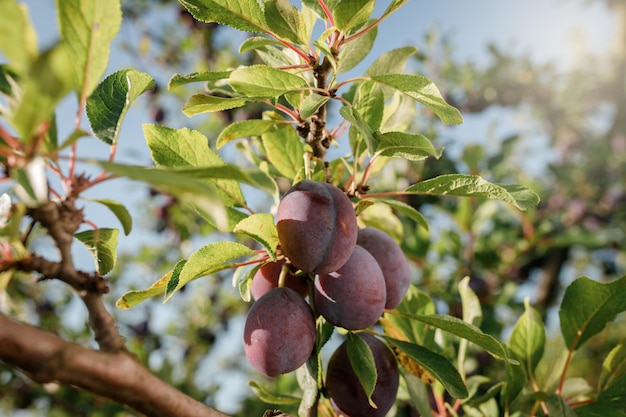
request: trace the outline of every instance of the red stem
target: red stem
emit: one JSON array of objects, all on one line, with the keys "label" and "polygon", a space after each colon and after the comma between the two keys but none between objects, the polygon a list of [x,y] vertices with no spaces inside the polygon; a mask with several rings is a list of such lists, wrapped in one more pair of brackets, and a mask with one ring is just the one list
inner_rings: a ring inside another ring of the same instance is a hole
[{"label": "red stem", "polygon": [[331,27],[335,25],[333,16],[328,7],[325,3],[324,0],[318,0],[319,5],[320,5],[327,17]]}]

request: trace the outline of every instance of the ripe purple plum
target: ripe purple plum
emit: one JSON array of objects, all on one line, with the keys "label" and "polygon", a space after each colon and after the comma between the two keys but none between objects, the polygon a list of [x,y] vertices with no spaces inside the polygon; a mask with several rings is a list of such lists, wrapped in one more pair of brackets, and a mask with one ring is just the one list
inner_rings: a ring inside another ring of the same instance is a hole
[{"label": "ripe purple plum", "polygon": [[359,335],[367,344],[372,352],[377,370],[377,381],[371,399],[378,408],[373,408],[369,403],[364,390],[350,363],[345,342],[333,353],[328,365],[326,380],[326,388],[333,404],[340,414],[347,417],[359,417],[363,416],[374,417],[384,417],[392,406],[396,398],[399,384],[399,375],[397,362],[395,356],[387,346],[373,335],[361,333]]},{"label": "ripe purple plum", "polygon": [[350,199],[338,188],[330,184],[307,180],[303,180],[291,188],[283,197],[277,209],[276,218],[278,235],[283,253],[288,257],[293,265],[305,272],[323,274],[338,270],[347,261],[356,243],[358,229],[355,213]]},{"label": "ripe purple plum", "polygon": [[318,312],[329,322],[335,325],[351,330],[363,329],[376,323],[383,312],[386,301],[386,290],[383,274],[378,264],[373,256],[360,246],[356,245],[350,257],[344,265],[335,272],[317,275],[315,279],[314,298]]},{"label": "ripe purple plum", "polygon": [[271,290],[254,303],[250,309],[247,316],[244,331],[244,351],[251,365],[260,372],[271,377],[290,372],[295,370],[305,363],[313,350],[316,337],[315,319],[312,310],[302,297],[292,290],[285,287],[280,287]]},{"label": "ripe purple plum", "polygon": [[[257,271],[252,280],[251,287],[251,293],[255,300],[257,300],[272,289],[278,287],[278,282],[282,267],[285,263],[285,259],[282,259],[275,262],[270,262],[264,265]],[[285,279],[285,286],[293,290],[303,297],[305,297],[308,293],[308,280],[304,277],[294,275],[290,272],[288,272]]]},{"label": "ripe purple plum", "polygon": [[378,229],[370,227],[358,230],[357,244],[367,250],[377,261],[382,271],[385,281],[387,293],[385,309],[393,309],[399,305],[409,287],[411,279],[411,274],[408,262],[400,246],[386,233]]}]

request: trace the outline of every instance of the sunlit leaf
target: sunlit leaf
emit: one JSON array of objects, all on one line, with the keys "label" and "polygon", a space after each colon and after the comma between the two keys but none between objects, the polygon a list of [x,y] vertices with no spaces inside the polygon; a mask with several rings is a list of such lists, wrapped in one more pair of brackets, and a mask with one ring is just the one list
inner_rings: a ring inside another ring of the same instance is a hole
[{"label": "sunlit leaf", "polygon": [[279,122],[275,120],[252,119],[250,120],[238,121],[230,124],[220,133],[217,139],[216,146],[219,149],[227,143],[233,140],[250,136],[260,136]]},{"label": "sunlit leaf", "polygon": [[230,74],[229,82],[233,89],[244,96],[255,98],[270,98],[277,97],[291,91],[296,91],[301,89],[307,85],[307,82],[301,77],[282,70],[263,65],[253,65],[255,66],[239,67]]},{"label": "sunlit leaf", "polygon": [[260,400],[264,402],[269,404],[282,405],[296,405],[300,403],[300,398],[292,396],[282,394],[270,391],[266,385],[255,381],[250,381],[249,384],[252,390],[258,398]]},{"label": "sunlit leaf", "polygon": [[223,111],[244,106],[249,100],[242,98],[221,97],[204,94],[197,94],[190,97],[185,104],[183,108],[183,113],[189,117],[202,113]]},{"label": "sunlit leaf", "polygon": [[233,231],[236,233],[241,233],[251,237],[263,246],[266,250],[272,261],[276,261],[276,249],[279,241],[273,215],[265,213],[257,213],[247,217],[237,224]]},{"label": "sunlit leaf", "polygon": [[436,158],[440,158],[442,153],[442,149],[435,149],[430,140],[424,136],[419,134],[409,134],[401,132],[389,132],[375,135],[379,141],[377,151],[380,155],[389,157],[402,158],[414,161],[419,161],[432,156]]},{"label": "sunlit leaf", "polygon": [[304,166],[304,147],[300,139],[295,131],[291,126],[281,125],[277,125],[267,131],[261,136],[263,145],[267,153],[267,157],[272,166],[283,176],[290,179],[295,178],[298,173]]},{"label": "sunlit leaf", "polygon": [[93,201],[101,204],[105,206],[115,215],[122,225],[125,235],[127,235],[131,232],[132,228],[132,218],[129,212],[125,206],[119,202],[108,199],[95,199],[91,201]]},{"label": "sunlit leaf", "polygon": [[171,90],[186,84],[198,82],[211,82],[226,79],[230,76],[231,71],[208,71],[204,72],[198,72],[187,74],[174,74],[170,79],[168,85],[168,89]]},{"label": "sunlit leaf", "polygon": [[546,338],[545,330],[541,316],[538,311],[530,306],[528,299],[524,301],[525,307],[525,311],[517,322],[512,331],[509,343],[510,349],[525,367],[529,375],[531,376],[541,358],[542,358],[545,346]]},{"label": "sunlit leaf", "polygon": [[377,408],[371,398],[375,388],[377,379],[377,372],[375,360],[371,350],[366,342],[354,333],[350,332],[347,336],[346,349],[351,366],[361,385],[371,406]]},{"label": "sunlit leaf", "polygon": [[105,275],[112,270],[115,265],[117,257],[118,229],[100,228],[101,229],[83,231],[75,234],[74,237],[83,243],[92,255],[94,259],[99,275]]},{"label": "sunlit leaf", "polygon": [[333,11],[336,28],[345,33],[350,33],[362,26],[369,18],[373,11],[375,3],[375,0],[352,0],[350,1],[339,1]]},{"label": "sunlit leaf", "polygon": [[15,1],[2,1],[0,4],[0,50],[8,61],[13,71],[18,74],[25,75],[28,71],[31,64],[37,58],[37,38],[36,33],[30,21],[26,5]]},{"label": "sunlit leaf", "polygon": [[357,65],[362,62],[365,57],[369,54],[373,46],[377,36],[378,28],[375,27],[366,33],[358,37],[350,42],[346,43],[339,53],[336,74],[342,74],[352,69]]},{"label": "sunlit leaf", "polygon": [[149,287],[143,290],[135,290],[127,292],[117,300],[116,307],[122,309],[129,309],[148,299],[165,293],[167,285],[173,275],[179,276],[182,269],[187,260],[183,259],[177,262],[171,270]]},{"label": "sunlit leaf", "polygon": [[234,28],[243,31],[256,33],[267,32],[264,23],[263,13],[261,3],[256,0],[178,0],[197,20],[209,23],[214,22]]}]

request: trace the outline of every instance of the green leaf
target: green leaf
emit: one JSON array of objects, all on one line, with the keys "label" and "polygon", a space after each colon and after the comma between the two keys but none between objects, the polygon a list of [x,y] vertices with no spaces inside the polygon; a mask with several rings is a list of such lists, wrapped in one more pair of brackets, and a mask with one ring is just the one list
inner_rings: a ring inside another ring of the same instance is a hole
[{"label": "green leaf", "polygon": [[242,98],[221,97],[204,94],[197,94],[190,97],[185,104],[183,108],[183,113],[189,117],[199,114],[209,112],[216,112],[241,107],[248,103],[249,100]]},{"label": "green leaf", "polygon": [[413,161],[420,161],[432,156],[438,159],[442,156],[443,149],[435,149],[430,140],[424,136],[419,134],[409,134],[401,132],[389,132],[381,134],[375,134],[379,142],[376,151],[383,156],[407,159]]},{"label": "green leaf", "polygon": [[367,198],[367,200],[376,201],[374,202],[386,204],[399,213],[404,215],[410,219],[414,221],[424,228],[425,230],[429,230],[428,222],[422,214],[416,209],[414,207],[400,201],[390,199],[382,198],[375,198],[371,199]]},{"label": "green leaf", "polygon": [[209,23],[214,22],[237,29],[241,31],[254,33],[267,32],[264,23],[264,18],[261,3],[256,0],[178,0],[197,20]]},{"label": "green leaf", "polygon": [[[307,7],[314,11],[319,18],[326,20],[327,17],[319,3],[319,0],[302,0],[302,4]],[[325,0],[325,3],[329,10],[332,12],[336,6],[336,4],[341,0]]]},{"label": "green leaf", "polygon": [[234,242],[225,241],[208,244],[191,254],[178,276],[173,275],[167,283],[164,302],[168,301],[172,296],[176,292],[191,281],[218,271],[235,267],[236,264],[226,262],[254,253],[251,249],[241,244]]},{"label": "green leaf", "polygon": [[7,96],[14,96],[13,88],[16,82],[17,75],[14,71],[10,69],[8,65],[4,64],[0,64],[0,93],[1,93]]},{"label": "green leaf", "polygon": [[291,126],[283,125],[278,125],[265,132],[262,136],[262,142],[266,152],[270,163],[282,176],[291,179],[295,178],[298,173],[304,166],[304,147],[297,134]]},{"label": "green leaf", "polygon": [[516,192],[512,194],[507,189],[508,186],[503,186],[491,183],[479,176],[460,174],[446,174],[420,182],[409,187],[405,191],[412,194],[443,195],[483,198],[500,200],[509,203],[522,210],[527,210],[537,205],[539,201],[539,196],[533,191],[521,186],[515,186]]},{"label": "green leaf", "polygon": [[410,46],[395,49],[388,51],[383,54],[373,62],[363,75],[369,77],[380,75],[395,74],[399,74],[405,71],[406,64],[409,58],[416,53],[417,49],[414,47]]},{"label": "green leaf", "polygon": [[603,362],[601,372],[598,381],[598,390],[603,391],[617,380],[626,376],[626,343],[620,343],[611,350]]},{"label": "green leaf", "polygon": [[367,343],[356,334],[349,332],[347,335],[347,354],[351,365],[354,372],[362,386],[370,404],[373,408],[377,408],[373,402],[371,397],[375,389],[377,378],[377,371],[374,357]]},{"label": "green leaf", "polygon": [[402,6],[408,2],[408,0],[392,0],[392,1],[387,8],[383,14],[380,19],[381,20],[387,17],[392,13],[399,9]]},{"label": "green leaf", "polygon": [[575,410],[577,417],[626,417],[626,411],[623,406],[623,401],[616,403],[608,401],[597,401],[597,402],[580,407],[577,407]]},{"label": "green leaf", "polygon": [[69,58],[73,68],[75,88],[80,97],[88,97],[93,92],[107,68],[110,54],[110,43],[116,36],[121,26],[122,16],[120,0],[113,0],[104,2],[91,0],[56,0],[59,19],[59,27],[62,39],[68,46]]},{"label": "green leaf", "polygon": [[345,44],[341,50],[337,59],[338,62],[336,72],[338,75],[346,72],[352,69],[361,62],[370,52],[373,46],[377,36],[378,28],[375,27],[366,33]]},{"label": "green leaf", "polygon": [[478,327],[482,322],[482,318],[483,316],[480,301],[475,293],[469,285],[471,277],[467,276],[460,281],[458,285],[462,306],[462,317],[465,322]]},{"label": "green leaf", "polygon": [[108,144],[117,143],[123,120],[132,102],[140,95],[146,91],[151,90],[156,86],[152,77],[148,74],[131,69],[124,69],[111,74],[100,83],[86,102],[86,112],[95,136]]},{"label": "green leaf", "polygon": [[603,284],[586,277],[577,278],[565,291],[559,314],[561,322],[561,329],[566,345],[570,351],[575,350],[591,337],[600,332],[608,322],[613,321],[618,314],[626,310],[626,276],[607,284]]},{"label": "green leaf", "polygon": [[314,114],[318,109],[327,103],[330,99],[330,97],[313,93],[308,95],[301,104],[299,109],[300,113],[300,117],[304,119],[308,118]]},{"label": "green leaf", "polygon": [[376,138],[372,129],[357,110],[350,106],[345,106],[340,109],[340,113],[345,120],[351,123],[351,130],[354,129],[363,137],[367,145],[368,151],[373,156],[378,145],[378,141]]},{"label": "green leaf", "polygon": [[297,91],[307,86],[307,82],[301,77],[282,70],[263,65],[253,65],[255,66],[240,67],[233,71],[229,79],[230,84],[235,91],[244,96],[256,98],[271,98],[280,96],[291,91]]},{"label": "green leaf", "polygon": [[296,44],[308,44],[308,39],[300,11],[287,0],[273,0],[264,2],[264,15],[265,23],[270,32],[278,38]]},{"label": "green leaf", "polygon": [[244,53],[251,50],[255,52],[266,65],[273,67],[288,66],[297,64],[297,62],[293,55],[291,55],[283,50],[283,46],[280,42],[264,37],[252,37],[245,40],[240,47],[240,53]]},{"label": "green leaf", "polygon": [[266,250],[272,261],[276,261],[276,249],[279,241],[273,215],[262,213],[256,213],[245,218],[236,225],[233,231],[236,233],[242,233],[252,238],[263,246]]},{"label": "green leaf", "polygon": [[467,398],[468,394],[467,388],[458,372],[450,362],[444,357],[421,346],[389,337],[384,337],[389,343],[418,363],[420,365],[441,383],[453,398]]},{"label": "green leaf", "polygon": [[[157,165],[171,167],[195,167],[199,168],[222,167],[227,165],[219,156],[208,147],[208,138],[198,131],[185,128],[179,129],[174,129],[158,125],[144,124],[143,129],[152,158]],[[243,205],[245,200],[237,181],[228,179],[206,179],[206,183],[217,188],[225,204],[229,206]]]},{"label": "green leaf", "polygon": [[462,123],[463,119],[459,111],[444,100],[440,92],[433,82],[427,78],[419,75],[393,74],[387,75],[377,75],[369,77],[373,80],[383,85],[397,90],[411,97],[429,108],[440,118],[443,123],[452,125]]},{"label": "green leaf", "polygon": [[207,71],[205,72],[196,72],[189,74],[174,74],[170,79],[168,85],[168,90],[172,90],[176,88],[190,83],[201,82],[211,82],[218,81],[223,79],[227,79],[230,75],[232,71]]},{"label": "green leaf", "polygon": [[368,20],[372,13],[375,5],[375,0],[352,0],[348,1],[339,1],[333,11],[333,14],[335,22],[335,27],[339,30],[347,34],[353,32],[364,24]]},{"label": "green leaf", "polygon": [[26,5],[10,0],[2,0],[0,3],[0,50],[8,61],[12,70],[21,75],[26,75],[32,62],[34,62],[38,54],[36,33],[30,21]]},{"label": "green leaf", "polygon": [[429,400],[430,397],[429,386],[419,378],[413,375],[404,372],[403,376],[406,383],[407,390],[412,404],[422,417],[434,417],[433,413],[430,407]]},{"label": "green leaf", "polygon": [[164,293],[166,290],[167,284],[174,275],[179,276],[183,267],[187,261],[183,259],[177,262],[171,270],[149,287],[143,290],[135,290],[127,292],[117,300],[116,307],[122,309],[128,309],[148,299]]},{"label": "green leaf", "polygon": [[564,398],[558,395],[551,395],[546,402],[547,409],[550,417],[577,417],[577,413],[567,404]]},{"label": "green leaf", "polygon": [[102,228],[94,230],[89,230],[74,234],[74,237],[83,243],[93,256],[99,275],[105,275],[112,270],[115,265],[117,253],[118,233],[117,229]]},{"label": "green leaf", "polygon": [[363,82],[358,85],[353,103],[353,108],[357,110],[358,113],[373,132],[379,131],[382,121],[385,102],[381,88],[375,82]]},{"label": "green leaf", "polygon": [[236,139],[251,136],[260,136],[271,128],[280,122],[276,120],[251,119],[249,120],[238,121],[230,124],[220,133],[217,139],[216,146],[219,149],[227,143]]},{"label": "green leaf", "polygon": [[317,410],[319,395],[319,386],[316,378],[316,374],[321,373],[321,369],[309,367],[309,362],[313,357],[315,355],[311,355],[309,359],[306,363],[296,370],[296,378],[298,385],[302,391],[300,404],[298,408],[298,415],[303,416],[314,415]]},{"label": "green leaf", "polygon": [[509,344],[511,350],[524,366],[528,375],[532,375],[539,361],[542,357],[544,352],[546,337],[545,330],[541,316],[538,311],[530,306],[528,299],[525,299],[524,303],[525,307],[525,311],[517,322],[512,331]]},{"label": "green leaf", "polygon": [[28,144],[35,137],[43,122],[52,122],[55,106],[63,97],[71,91],[74,81],[69,55],[63,44],[59,44],[41,55],[31,66],[23,88],[23,94],[13,116],[12,123],[23,139]]},{"label": "green leaf", "polygon": [[132,228],[132,218],[130,214],[124,205],[116,201],[111,200],[107,199],[95,199],[91,201],[93,201],[101,204],[105,206],[115,215],[122,225],[125,235],[127,235],[131,232]]},{"label": "green leaf", "polygon": [[250,381],[249,385],[259,400],[269,404],[280,405],[296,405],[300,403],[300,398],[296,397],[273,392],[268,389],[266,384],[262,384],[255,381]]}]

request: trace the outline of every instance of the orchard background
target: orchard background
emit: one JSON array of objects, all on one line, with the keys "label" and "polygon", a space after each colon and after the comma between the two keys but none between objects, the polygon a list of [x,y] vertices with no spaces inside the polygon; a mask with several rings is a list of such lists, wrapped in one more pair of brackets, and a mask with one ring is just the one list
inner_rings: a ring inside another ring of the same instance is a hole
[{"label": "orchard background", "polygon": [[[71,52],[56,47],[59,36],[50,10],[40,19],[42,3],[29,2],[37,41],[13,0],[0,2],[2,178],[2,215],[0,273],[0,411],[12,415],[218,415],[214,408],[235,415],[261,415],[269,408],[292,414],[331,415],[323,377],[306,382],[316,368],[267,379],[252,369],[243,356],[242,337],[250,269],[223,268],[217,254],[236,266],[252,258],[227,255],[234,245],[281,255],[261,230],[269,224],[251,222],[233,232],[232,202],[200,178],[236,182],[246,200],[246,213],[271,213],[294,180],[306,177],[302,146],[251,136],[254,132],[227,127],[295,108],[308,119],[325,107],[328,129],[339,127],[336,143],[328,151],[329,170],[313,157],[312,178],[347,187],[362,225],[380,228],[399,242],[412,268],[413,289],[396,314],[385,312],[386,325],[372,328],[377,333],[412,328],[403,338],[425,349],[405,347],[400,388],[389,415],[624,415],[625,360],[623,315],[625,295],[624,254],[626,127],[624,80],[626,73],[626,8],[617,1],[555,3],[552,20],[539,3],[523,32],[530,46],[500,42],[494,32],[490,47],[468,43],[461,28],[477,16],[473,27],[487,26],[498,5],[486,5],[484,16],[470,14],[471,2],[446,6],[458,10],[418,26],[430,6],[416,2],[379,2],[371,16],[383,17],[371,55],[363,56],[376,31],[355,38],[363,42],[330,64],[339,82],[365,76],[388,88],[395,81],[384,76],[401,72],[413,80],[385,98],[386,113],[380,121],[381,102],[353,89],[360,81],[342,84],[335,98],[323,90],[304,104],[282,91],[272,92],[255,78],[252,89],[242,86],[257,64],[284,67],[307,60],[306,54],[293,56],[303,35],[266,18],[255,21],[277,33],[288,53],[282,56],[226,13],[218,23],[237,26],[243,33],[214,23],[200,23],[175,2],[122,1],[121,10],[89,1],[58,1],[61,33]],[[358,32],[370,14],[352,13],[338,3],[303,2],[320,18],[312,35],[314,56],[334,56],[323,44],[335,35],[322,31],[336,25],[349,36]],[[181,168],[161,144],[193,140],[200,137],[229,164]],[[571,14],[583,17],[575,54],[562,54],[567,37],[553,38],[550,33]],[[360,178],[367,172],[371,193],[396,193],[392,203],[370,205],[366,190],[350,190],[350,173]],[[376,165],[367,165],[387,132],[405,132],[400,152],[387,149]],[[320,352],[322,376],[330,355],[350,335],[338,328]],[[188,100],[206,90],[206,84],[220,92],[200,109]],[[392,52],[389,73],[376,73],[374,60]],[[439,90],[412,90],[422,75],[435,82]],[[591,15],[605,19],[602,30],[585,32]],[[214,15],[208,0],[194,13],[201,18]],[[229,83],[243,103],[226,105]],[[425,368],[434,376],[432,385],[417,378]],[[516,6],[500,6],[504,17],[518,14]],[[237,76],[215,74],[242,66]],[[373,376],[367,365],[361,371],[365,382]],[[195,267],[195,274],[181,272],[186,262]],[[68,222],[55,219],[53,213],[69,214]],[[233,2],[255,11],[253,2]],[[186,286],[171,277],[194,279]],[[373,2],[356,2],[367,12]],[[154,163],[172,170],[146,169]],[[466,181],[461,188],[446,179]],[[523,184],[504,189],[494,184]],[[319,324],[321,337],[330,327]],[[250,51],[238,53],[242,41]],[[110,179],[109,174],[134,180]]]}]

